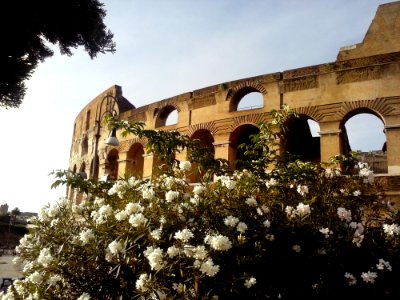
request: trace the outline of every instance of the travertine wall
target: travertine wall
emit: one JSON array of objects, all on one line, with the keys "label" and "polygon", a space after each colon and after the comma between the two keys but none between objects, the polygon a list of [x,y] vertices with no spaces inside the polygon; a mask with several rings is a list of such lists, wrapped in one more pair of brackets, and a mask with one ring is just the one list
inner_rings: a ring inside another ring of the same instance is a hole
[{"label": "travertine wall", "polygon": [[[109,94],[116,99],[119,118],[133,122],[138,121],[144,122],[149,129],[177,130],[190,136],[202,134],[211,138],[216,157],[227,159],[233,167],[236,156],[236,142],[246,130],[259,121],[268,121],[266,113],[273,109],[279,109],[283,104],[287,104],[305,118],[313,119],[320,125],[320,152],[318,160],[326,161],[332,156],[347,151],[344,124],[349,118],[361,112],[369,112],[380,118],[385,125],[388,170],[386,176],[398,177],[400,171],[400,1],[379,6],[375,17],[363,41],[358,44],[341,48],[335,62],[279,72],[223,83],[183,94],[136,108],[125,99],[119,86],[113,86],[98,96],[82,109],[75,121],[69,166],[71,170],[84,172],[89,176],[102,176],[107,173],[113,178],[129,173],[138,173],[146,177],[151,176],[153,165],[153,158],[151,154],[143,153],[142,147],[146,142],[131,136],[125,138],[118,136],[120,143],[118,147],[105,146],[104,140],[108,135],[107,128],[101,128],[99,135],[98,153],[100,167],[98,171],[93,168],[97,129],[96,120],[105,110],[104,97]],[[263,97],[263,107],[247,110],[237,110],[238,102],[250,92],[260,92]],[[165,126],[165,120],[169,113],[176,109],[178,113],[178,121],[176,125]],[[176,159],[185,159],[184,152]]]}]

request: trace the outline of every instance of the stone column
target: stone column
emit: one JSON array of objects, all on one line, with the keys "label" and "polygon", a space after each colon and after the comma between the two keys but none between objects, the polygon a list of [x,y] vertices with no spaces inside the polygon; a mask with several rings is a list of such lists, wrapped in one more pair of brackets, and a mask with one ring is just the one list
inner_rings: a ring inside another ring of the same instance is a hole
[{"label": "stone column", "polygon": [[400,140],[400,124],[395,124],[393,125],[389,125],[385,126],[386,136],[387,154],[388,170],[388,174],[391,175],[400,175],[400,149],[398,145]]},{"label": "stone column", "polygon": [[340,136],[341,130],[330,130],[328,131],[321,131],[319,132],[320,136],[320,144],[321,162],[328,162],[331,157],[336,155],[341,154],[341,150],[340,143],[341,145]]},{"label": "stone column", "polygon": [[149,153],[151,154],[143,154],[144,159],[143,170],[143,179],[147,179],[151,178],[153,169],[153,162],[154,158],[153,153]]},{"label": "stone column", "polygon": [[118,178],[124,178],[124,177],[126,173],[127,167],[127,163],[129,162],[127,159],[128,152],[121,152],[119,153],[118,166]]}]

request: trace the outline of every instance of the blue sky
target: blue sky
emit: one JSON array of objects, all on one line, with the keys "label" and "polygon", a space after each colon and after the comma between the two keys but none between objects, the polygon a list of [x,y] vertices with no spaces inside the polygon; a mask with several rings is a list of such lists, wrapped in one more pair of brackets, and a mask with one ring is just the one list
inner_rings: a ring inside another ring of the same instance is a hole
[{"label": "blue sky", "polygon": [[[115,36],[118,51],[114,54],[100,54],[93,60],[81,49],[76,49],[71,57],[61,56],[55,46],[55,56],[47,60],[38,67],[27,84],[27,94],[20,108],[6,110],[0,107],[0,124],[3,134],[3,141],[0,148],[0,204],[8,203],[11,209],[18,206],[22,211],[35,211],[65,195],[65,189],[50,190],[54,178],[48,175],[52,170],[68,168],[68,164],[73,125],[76,116],[85,105],[103,91],[115,84],[122,86],[124,96],[132,102],[136,107],[207,86],[227,81],[334,61],[341,47],[361,42],[372,20],[379,5],[391,1],[361,0],[283,0],[279,1],[257,0],[203,0],[135,1],[126,0],[104,1],[107,14],[105,22]],[[373,124],[371,119],[364,119],[358,122],[359,130],[353,130],[360,142],[352,148],[361,149],[365,147],[380,148],[382,141],[377,141],[375,145],[360,143],[372,139],[361,136],[367,125]]]}]

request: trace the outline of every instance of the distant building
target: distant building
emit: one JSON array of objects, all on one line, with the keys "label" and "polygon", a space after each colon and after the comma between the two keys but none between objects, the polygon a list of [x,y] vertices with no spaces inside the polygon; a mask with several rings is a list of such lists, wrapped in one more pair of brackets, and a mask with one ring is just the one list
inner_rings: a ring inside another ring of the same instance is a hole
[{"label": "distant building", "polygon": [[9,208],[8,204],[4,204],[0,205],[0,215],[6,215],[8,212],[8,208]]}]

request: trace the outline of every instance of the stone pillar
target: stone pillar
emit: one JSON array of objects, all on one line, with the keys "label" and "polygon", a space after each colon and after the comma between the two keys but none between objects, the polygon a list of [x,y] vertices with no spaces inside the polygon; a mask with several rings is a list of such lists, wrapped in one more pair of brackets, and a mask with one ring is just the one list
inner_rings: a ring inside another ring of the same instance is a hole
[{"label": "stone pillar", "polygon": [[341,130],[330,130],[328,131],[321,131],[319,132],[320,136],[320,140],[321,162],[328,162],[331,157],[336,155],[341,154],[341,146],[340,136]]},{"label": "stone pillar", "polygon": [[319,122],[320,130],[319,132],[320,136],[320,153],[321,157],[320,162],[329,162],[329,159],[333,156],[341,154],[342,149],[341,144],[342,144],[341,137],[342,132],[340,128],[340,121],[332,121],[328,122]]},{"label": "stone pillar", "polygon": [[121,152],[119,153],[118,166],[118,178],[124,178],[126,173],[128,160],[127,159],[128,152]]},{"label": "stone pillar", "polygon": [[144,159],[143,170],[143,179],[147,179],[151,178],[153,171],[153,165],[154,157],[152,153],[148,153],[150,154],[143,154]]},{"label": "stone pillar", "polygon": [[400,140],[400,124],[395,124],[393,125],[389,125],[385,126],[386,136],[387,155],[388,169],[388,174],[391,175],[400,175],[400,149],[398,145]]}]

